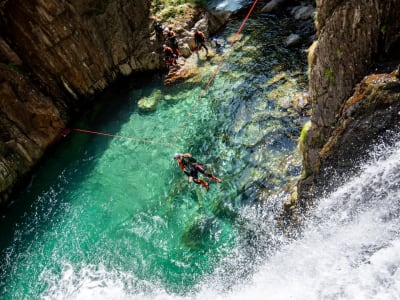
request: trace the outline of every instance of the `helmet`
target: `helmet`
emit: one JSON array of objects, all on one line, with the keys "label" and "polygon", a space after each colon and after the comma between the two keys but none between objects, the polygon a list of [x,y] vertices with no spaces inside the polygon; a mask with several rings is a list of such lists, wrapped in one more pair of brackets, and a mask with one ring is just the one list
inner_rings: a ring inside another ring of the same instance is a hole
[{"label": "helmet", "polygon": [[163,48],[166,48],[167,47],[166,44],[163,44]]},{"label": "helmet", "polygon": [[175,153],[173,157],[174,160],[176,160],[181,157],[181,154],[177,153]]}]

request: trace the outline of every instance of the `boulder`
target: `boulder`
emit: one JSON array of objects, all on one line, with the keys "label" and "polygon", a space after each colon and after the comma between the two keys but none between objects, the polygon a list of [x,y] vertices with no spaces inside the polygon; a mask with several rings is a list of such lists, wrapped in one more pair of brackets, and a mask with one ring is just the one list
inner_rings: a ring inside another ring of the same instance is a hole
[{"label": "boulder", "polygon": [[302,39],[300,35],[291,33],[286,39],[284,43],[286,47],[292,47],[300,45],[302,43]]}]

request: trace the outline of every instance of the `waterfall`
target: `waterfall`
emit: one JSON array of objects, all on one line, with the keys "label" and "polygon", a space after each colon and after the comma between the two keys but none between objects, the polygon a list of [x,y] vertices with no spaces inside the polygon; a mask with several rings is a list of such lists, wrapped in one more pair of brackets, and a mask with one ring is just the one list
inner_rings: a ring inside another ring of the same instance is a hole
[{"label": "waterfall", "polygon": [[[358,175],[350,179],[330,195],[318,201],[317,206],[310,212],[310,216],[301,237],[295,241],[287,244],[265,261],[251,281],[244,286],[238,286],[227,298],[221,296],[220,299],[386,299],[399,299],[400,295],[400,175],[400,141],[391,147],[380,145],[372,155],[372,160],[364,165]],[[208,295],[208,298],[219,298]]]}]

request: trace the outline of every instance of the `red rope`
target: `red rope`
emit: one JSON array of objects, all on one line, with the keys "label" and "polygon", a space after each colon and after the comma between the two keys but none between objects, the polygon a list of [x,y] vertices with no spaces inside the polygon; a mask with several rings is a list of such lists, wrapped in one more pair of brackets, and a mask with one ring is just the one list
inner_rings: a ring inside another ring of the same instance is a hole
[{"label": "red rope", "polygon": [[198,97],[196,102],[193,104],[191,109],[187,115],[184,121],[178,129],[173,140],[173,144],[176,144],[178,137],[180,136],[183,129],[187,122],[194,112],[200,102],[202,97],[204,96],[208,89],[210,87],[216,76],[220,70],[227,56],[232,48],[234,44],[238,39],[240,33],[244,27],[247,21],[254,9],[258,1],[259,0],[255,0],[252,5],[243,21],[242,22],[239,28],[236,32],[233,38],[231,43],[228,48],[228,51],[225,52],[219,64],[216,69],[213,73],[203,90],[200,93]]},{"label": "red rope", "polygon": [[131,137],[118,135],[111,134],[93,131],[75,128],[71,129],[75,131],[81,132],[99,135],[107,136],[116,138],[133,140],[139,142],[155,144],[161,145],[169,147],[173,147],[173,145],[169,143],[157,142],[152,140],[144,139],[139,139]]}]

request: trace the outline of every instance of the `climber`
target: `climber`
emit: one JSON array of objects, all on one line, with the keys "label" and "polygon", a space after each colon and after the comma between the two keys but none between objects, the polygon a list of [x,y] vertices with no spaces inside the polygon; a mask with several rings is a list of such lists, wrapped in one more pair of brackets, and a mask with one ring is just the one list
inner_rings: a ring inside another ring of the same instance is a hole
[{"label": "climber", "polygon": [[164,60],[168,68],[169,68],[170,65],[176,65],[176,56],[173,51],[171,47],[168,47],[168,46],[164,44],[163,47],[164,56]]},{"label": "climber", "polygon": [[192,181],[205,187],[208,192],[209,188],[209,183],[205,181],[198,178],[198,173],[200,172],[214,181],[220,183],[221,179],[217,178],[206,170],[204,165],[199,162],[189,153],[182,154],[176,153],[173,158],[176,160],[180,168],[188,177],[189,182],[193,182]]},{"label": "climber", "polygon": [[206,51],[206,56],[208,56],[208,49],[205,44],[205,37],[204,33],[200,31],[196,28],[194,30],[194,37],[196,46],[195,50],[198,54],[198,50],[199,52],[203,46],[204,47]]},{"label": "climber", "polygon": [[167,41],[169,45],[173,50],[175,55],[180,56],[179,46],[178,43],[176,34],[172,29],[172,27],[169,27],[165,34],[166,38]]},{"label": "climber", "polygon": [[157,39],[161,39],[161,38],[163,35],[163,26],[162,22],[158,20],[156,16],[152,16],[153,23],[153,27],[155,31]]}]

